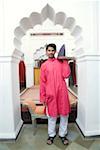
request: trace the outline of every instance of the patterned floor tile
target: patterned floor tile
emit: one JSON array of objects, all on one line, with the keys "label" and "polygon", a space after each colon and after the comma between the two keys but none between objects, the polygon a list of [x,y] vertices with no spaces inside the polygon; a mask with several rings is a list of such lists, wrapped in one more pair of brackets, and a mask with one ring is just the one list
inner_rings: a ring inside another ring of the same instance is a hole
[{"label": "patterned floor tile", "polygon": [[3,143],[4,144],[0,143],[0,150],[10,150],[7,146],[7,145]]},{"label": "patterned floor tile", "polygon": [[91,140],[80,137],[79,137],[74,141],[78,144],[81,145],[86,148],[89,149],[92,144],[93,144],[94,140]]},{"label": "patterned floor tile", "polygon": [[48,145],[46,144],[48,136],[47,129],[47,124],[38,124],[37,129],[36,135],[34,137],[33,132],[33,128],[31,124],[28,124],[23,126],[19,135],[17,139],[16,140],[0,141],[0,150],[15,150],[13,149],[22,150],[55,150],[100,150],[100,139],[98,138],[83,138],[83,137],[80,132],[77,128],[75,124],[72,123],[68,125],[68,136],[67,136],[69,140],[69,145],[67,146],[63,145],[63,144],[59,138],[58,135],[56,137],[53,144],[52,145]]},{"label": "patterned floor tile", "polygon": [[68,134],[67,139],[68,137],[69,141],[75,141],[79,136],[79,134],[75,131],[69,131]]},{"label": "patterned floor tile", "polygon": [[72,143],[64,150],[89,150],[84,147],[78,144],[73,142],[74,143]]},{"label": "patterned floor tile", "polygon": [[100,140],[97,140],[94,142],[93,143],[89,149],[90,150],[100,150]]}]

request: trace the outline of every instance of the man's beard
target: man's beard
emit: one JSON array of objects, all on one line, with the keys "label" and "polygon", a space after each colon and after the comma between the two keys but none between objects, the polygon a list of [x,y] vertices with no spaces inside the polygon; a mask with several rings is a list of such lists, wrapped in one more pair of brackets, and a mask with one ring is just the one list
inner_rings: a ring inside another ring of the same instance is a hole
[{"label": "man's beard", "polygon": [[54,55],[52,54],[48,56],[50,57],[48,58],[54,58]]}]

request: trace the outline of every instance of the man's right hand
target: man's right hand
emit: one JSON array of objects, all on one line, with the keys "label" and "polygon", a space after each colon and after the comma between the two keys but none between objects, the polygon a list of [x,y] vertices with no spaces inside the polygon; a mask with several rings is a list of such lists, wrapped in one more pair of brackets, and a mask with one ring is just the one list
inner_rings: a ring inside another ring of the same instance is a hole
[{"label": "man's right hand", "polygon": [[46,102],[43,102],[43,105],[46,106],[47,105]]}]

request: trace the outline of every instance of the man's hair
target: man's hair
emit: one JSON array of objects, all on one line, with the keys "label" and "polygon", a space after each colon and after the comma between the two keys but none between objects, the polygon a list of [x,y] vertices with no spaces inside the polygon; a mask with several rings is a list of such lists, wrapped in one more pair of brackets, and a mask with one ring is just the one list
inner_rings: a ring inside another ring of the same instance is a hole
[{"label": "man's hair", "polygon": [[56,52],[56,45],[54,43],[50,43],[52,44],[48,44],[46,47],[46,51],[48,48],[49,47],[55,48],[54,49]]}]

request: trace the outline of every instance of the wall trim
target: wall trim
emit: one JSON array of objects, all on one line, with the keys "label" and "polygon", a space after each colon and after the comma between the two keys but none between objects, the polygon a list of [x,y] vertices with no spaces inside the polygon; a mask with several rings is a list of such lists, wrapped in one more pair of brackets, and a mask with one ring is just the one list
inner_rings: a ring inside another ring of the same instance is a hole
[{"label": "wall trim", "polygon": [[23,121],[21,119],[19,123],[17,126],[16,130],[14,132],[6,133],[0,133],[0,140],[9,140],[12,139],[10,140],[16,139],[16,138],[18,135],[23,124]]},{"label": "wall trim", "polygon": [[78,118],[76,120],[76,124],[78,127],[80,131],[83,135],[85,137],[89,137],[95,135],[96,136],[100,135],[100,129],[91,131],[85,131],[85,130],[82,125]]},{"label": "wall trim", "polygon": [[76,58],[77,63],[78,62],[91,61],[100,61],[100,54],[98,55],[82,55]]},{"label": "wall trim", "polygon": [[18,63],[19,61],[20,60],[21,60],[22,55],[23,57],[23,53],[20,51],[16,49],[15,49],[12,55],[7,55],[9,56],[5,55],[7,56],[0,56],[0,63],[7,63],[11,62]]}]

